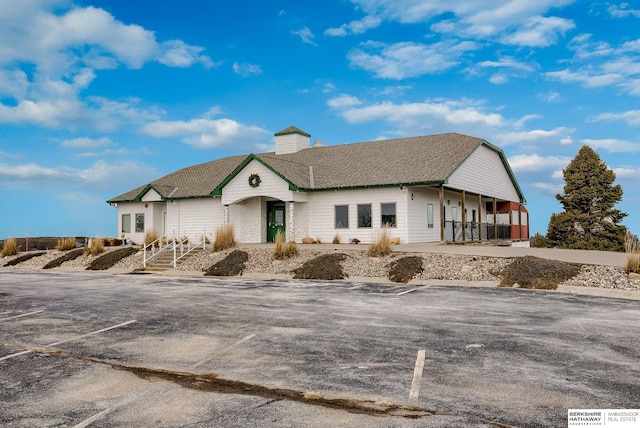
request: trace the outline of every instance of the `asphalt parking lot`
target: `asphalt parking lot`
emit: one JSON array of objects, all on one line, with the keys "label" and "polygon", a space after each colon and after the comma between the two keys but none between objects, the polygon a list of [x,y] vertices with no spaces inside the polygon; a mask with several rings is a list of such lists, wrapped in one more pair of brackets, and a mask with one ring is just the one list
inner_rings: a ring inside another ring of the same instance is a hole
[{"label": "asphalt parking lot", "polygon": [[396,286],[366,283],[189,278],[73,272],[0,271],[0,427],[110,427],[114,426],[267,427],[405,427],[566,426],[568,408],[638,408],[640,393],[640,306],[634,301],[526,290],[438,286]]}]

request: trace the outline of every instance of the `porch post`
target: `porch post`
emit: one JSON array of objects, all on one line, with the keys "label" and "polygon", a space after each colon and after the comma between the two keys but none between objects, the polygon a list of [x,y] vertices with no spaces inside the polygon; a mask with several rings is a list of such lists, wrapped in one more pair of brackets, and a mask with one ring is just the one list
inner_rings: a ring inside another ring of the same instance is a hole
[{"label": "porch post", "polygon": [[478,219],[477,217],[478,225],[478,237],[479,241],[482,241],[482,195],[478,193]]},{"label": "porch post", "polygon": [[289,212],[290,216],[289,223],[289,237],[288,241],[291,242],[291,241],[295,241],[295,202],[293,201],[289,201]]},{"label": "porch post", "polygon": [[224,223],[225,225],[229,224],[229,219],[230,221],[229,214],[229,205],[224,205]]},{"label": "porch post", "polygon": [[493,204],[494,230],[494,235],[496,242],[498,239],[498,234],[497,215],[497,202],[495,196],[493,199]]},{"label": "porch post", "polygon": [[439,192],[440,214],[440,229],[441,241],[445,241],[445,219],[444,192],[444,186],[442,183],[439,188]]},{"label": "porch post", "polygon": [[461,198],[462,200],[461,210],[462,212],[462,230],[463,228],[462,238],[463,244],[466,240],[467,223],[466,214],[466,191],[464,190],[463,189]]}]

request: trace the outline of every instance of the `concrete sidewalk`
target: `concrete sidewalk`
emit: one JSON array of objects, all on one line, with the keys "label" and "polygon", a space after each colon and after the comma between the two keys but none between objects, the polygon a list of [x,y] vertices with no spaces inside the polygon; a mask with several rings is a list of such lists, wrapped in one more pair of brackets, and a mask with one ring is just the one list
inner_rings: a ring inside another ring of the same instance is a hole
[{"label": "concrete sidewalk", "polygon": [[[588,250],[578,250],[547,248],[534,248],[514,247],[474,244],[466,244],[412,243],[410,244],[401,244],[393,247],[395,252],[419,253],[435,253],[493,257],[520,257],[529,255],[549,259],[574,263],[624,267],[626,263],[626,253]],[[367,251],[368,245],[362,244],[298,244],[298,248],[306,250],[339,250],[343,251],[352,250]],[[239,247],[259,247],[272,248],[274,244],[246,244]]]}]

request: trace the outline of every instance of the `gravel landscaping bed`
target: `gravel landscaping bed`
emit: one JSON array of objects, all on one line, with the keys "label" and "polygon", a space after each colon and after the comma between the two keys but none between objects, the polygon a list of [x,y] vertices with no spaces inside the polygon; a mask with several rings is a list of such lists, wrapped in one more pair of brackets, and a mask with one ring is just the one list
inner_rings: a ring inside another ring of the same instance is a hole
[{"label": "gravel landscaping bed", "polygon": [[[383,257],[367,257],[365,248],[356,250],[340,250],[346,257],[341,264],[348,278],[366,277],[379,278],[387,278],[389,264],[407,255],[417,256],[423,259],[423,271],[414,278],[420,280],[498,281],[497,274],[513,262],[514,258],[487,257],[431,253],[396,253]],[[333,250],[306,250],[302,245],[298,256],[285,260],[274,260],[272,248],[243,247],[250,257],[245,264],[244,273],[278,274],[293,277],[292,271],[302,266],[305,262],[325,254],[337,252]],[[622,268],[596,265],[583,265],[576,276],[562,283],[562,285],[594,287],[640,291],[640,281],[631,280]],[[206,251],[199,253],[177,268],[178,270],[201,273],[226,257],[232,250],[213,253]],[[5,264],[20,255],[0,259],[0,269],[41,269],[48,263],[65,253],[57,250],[50,250],[46,254],[9,267]],[[138,252],[117,262],[109,271],[132,271],[142,266],[142,251]],[[65,270],[85,270],[96,257],[85,254],[54,269]],[[106,247],[107,252],[114,251],[122,247]]]}]

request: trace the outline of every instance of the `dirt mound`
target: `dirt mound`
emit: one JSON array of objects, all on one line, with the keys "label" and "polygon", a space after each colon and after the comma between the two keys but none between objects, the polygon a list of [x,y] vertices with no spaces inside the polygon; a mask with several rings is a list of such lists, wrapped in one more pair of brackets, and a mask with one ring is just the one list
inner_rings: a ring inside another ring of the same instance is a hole
[{"label": "dirt mound", "polygon": [[392,282],[398,282],[407,283],[417,275],[423,271],[423,258],[416,256],[407,256],[392,262],[386,266],[389,270],[388,277]]},{"label": "dirt mound", "polygon": [[104,270],[108,269],[114,265],[121,260],[137,252],[138,250],[132,247],[126,247],[121,249],[115,250],[98,257],[95,260],[94,259],[86,270]]},{"label": "dirt mound", "polygon": [[496,274],[501,277],[501,281],[500,286],[510,287],[517,283],[520,288],[529,288],[538,289],[555,290],[559,284],[577,275],[580,271],[581,265],[553,260],[544,259],[532,256],[526,256],[515,259],[508,267]]},{"label": "dirt mound", "polygon": [[17,257],[6,263],[5,266],[14,266],[31,259],[37,257],[42,256],[47,253],[45,252],[29,252],[31,253],[24,254]]},{"label": "dirt mound", "polygon": [[306,262],[300,267],[292,271],[294,279],[309,279],[330,280],[343,279],[348,276],[344,271],[340,263],[342,261],[346,259],[347,255],[340,253],[322,255]]},{"label": "dirt mound", "polygon": [[77,249],[71,250],[66,253],[60,257],[57,258],[51,261],[44,266],[43,269],[50,269],[58,267],[64,263],[68,261],[74,260],[79,257],[82,256],[85,250],[82,247]]},{"label": "dirt mound", "polygon": [[222,260],[216,263],[205,271],[205,275],[210,276],[234,276],[241,275],[244,270],[245,264],[249,257],[247,252],[239,250],[234,250]]}]

